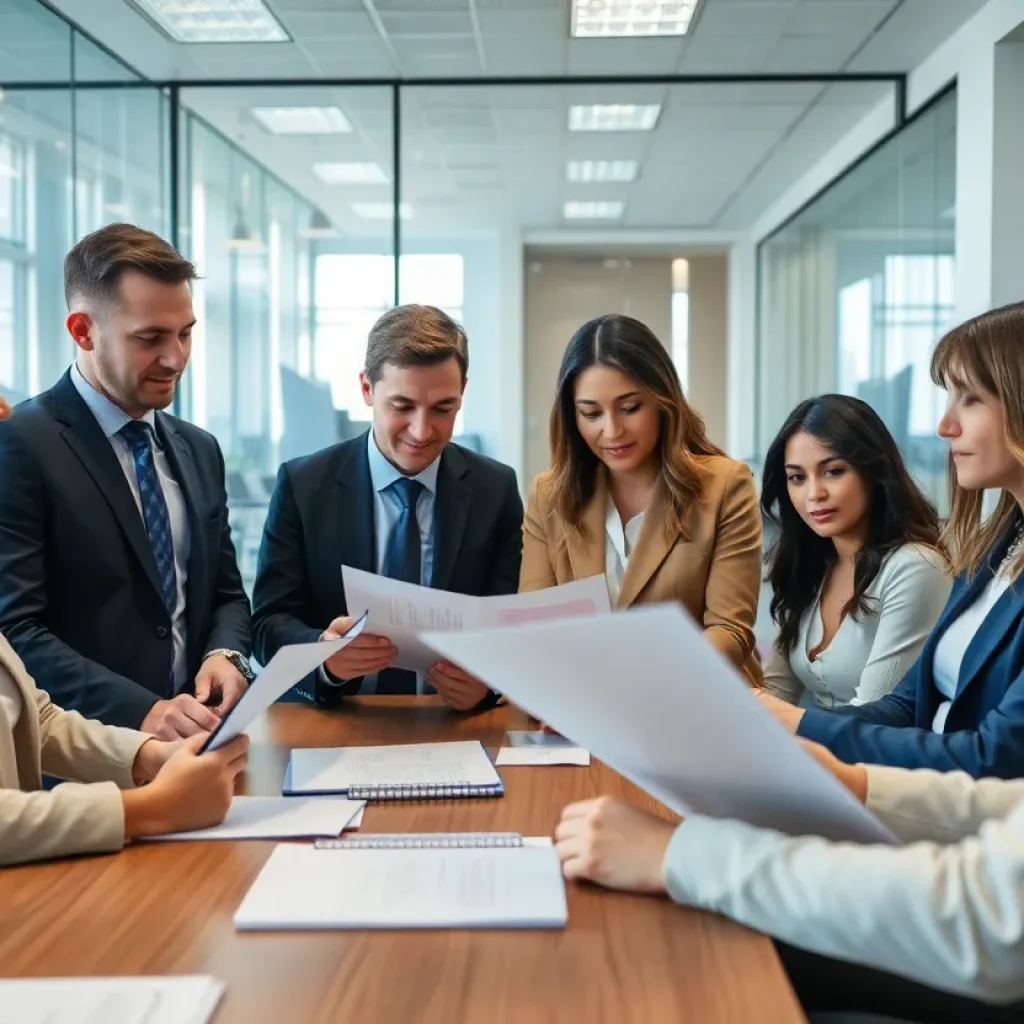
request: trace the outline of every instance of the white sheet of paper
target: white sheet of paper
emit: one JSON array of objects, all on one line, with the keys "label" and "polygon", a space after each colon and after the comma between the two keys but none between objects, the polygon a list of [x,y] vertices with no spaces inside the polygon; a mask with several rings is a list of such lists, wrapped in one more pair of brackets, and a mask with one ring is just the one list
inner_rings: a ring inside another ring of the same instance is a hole
[{"label": "white sheet of paper", "polygon": [[[355,830],[361,827],[365,809],[365,803],[358,801],[356,803],[364,803],[345,826],[345,831]],[[334,799],[327,796],[327,798],[314,798],[317,799]]]},{"label": "white sheet of paper", "polygon": [[210,737],[205,746],[206,750],[215,750],[244,732],[253,721],[291,688],[361,633],[366,623],[364,616],[355,622],[345,637],[334,640],[284,646],[270,659]]},{"label": "white sheet of paper", "polygon": [[364,802],[338,798],[302,798],[234,796],[224,823],[209,828],[150,837],[148,841],[191,841],[300,838],[313,837],[336,837],[349,827],[357,813],[361,818]]},{"label": "white sheet of paper", "polygon": [[590,765],[590,753],[583,748],[571,745],[551,746],[534,745],[504,747],[499,749],[495,762],[496,766],[552,766],[563,765],[586,766]]},{"label": "white sheet of paper", "polygon": [[678,605],[664,605],[621,613],[497,630],[429,635],[424,638],[437,652],[483,678],[518,705],[589,751],[677,812],[738,819],[791,834],[817,834],[835,840],[895,842],[889,831],[799,745],[755,698],[735,668],[704,638],[703,632]]},{"label": "white sheet of paper", "polygon": [[169,977],[46,978],[0,980],[0,1021],[21,1024],[207,1024],[224,992],[224,984],[210,976],[173,976]]},{"label": "white sheet of paper", "polygon": [[558,855],[550,845],[503,849],[407,850],[318,850],[310,846],[289,844],[276,847],[233,918],[237,929],[508,928],[561,928],[568,921],[565,893]]},{"label": "white sheet of paper", "polygon": [[352,786],[449,784],[461,782],[483,786],[501,781],[480,741],[460,741],[447,743],[335,748],[296,748],[291,753],[288,794],[346,793]]},{"label": "white sheet of paper", "polygon": [[388,637],[398,650],[394,666],[425,674],[438,659],[437,654],[421,641],[421,634],[426,631],[456,631],[478,629],[609,611],[610,607],[605,577],[598,576],[535,592],[489,597],[473,597],[394,580],[347,566],[341,566],[347,607],[368,615],[367,632]]}]

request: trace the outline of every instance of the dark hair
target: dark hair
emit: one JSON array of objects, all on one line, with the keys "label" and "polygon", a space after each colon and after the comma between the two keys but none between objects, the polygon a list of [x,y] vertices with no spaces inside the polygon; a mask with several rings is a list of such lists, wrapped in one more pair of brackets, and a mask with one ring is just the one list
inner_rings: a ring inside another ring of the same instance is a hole
[{"label": "dark hair", "polygon": [[466,335],[462,327],[446,313],[432,306],[410,304],[393,308],[381,316],[370,330],[364,370],[372,384],[380,380],[385,363],[400,367],[417,366],[434,366],[453,358],[457,360],[464,383],[468,372],[468,345]]},{"label": "dark hair", "polygon": [[170,284],[190,282],[198,278],[195,266],[166,241],[155,234],[130,224],[119,223],[106,226],[85,236],[69,251],[64,262],[64,285],[66,302],[70,308],[76,299],[107,302],[116,296],[122,275],[126,270],[133,269],[155,280]]},{"label": "dark hair", "polygon": [[831,394],[806,400],[795,408],[768,449],[763,474],[761,505],[764,515],[780,528],[769,552],[768,580],[772,587],[771,614],[779,629],[775,649],[788,656],[798,637],[802,617],[814,602],[826,576],[837,557],[833,542],[816,534],[798,514],[788,495],[785,449],[790,438],[803,430],[850,465],[868,489],[868,527],[865,542],[855,558],[854,593],[842,613],[854,617],[871,612],[866,594],[888,555],[908,542],[938,546],[939,528],[936,510],[910,477],[895,441],[877,413],[866,403],[854,397]]},{"label": "dark hair", "polygon": [[660,412],[659,453],[661,479],[667,491],[669,510],[665,529],[685,534],[683,519],[686,509],[702,495],[702,482],[693,457],[724,454],[707,439],[703,418],[686,402],[674,364],[663,345],[646,325],[631,317],[614,314],[591,319],[575,332],[564,354],[557,381],[557,391],[550,418],[552,464],[550,479],[553,490],[553,507],[563,523],[581,540],[584,532],[582,513],[595,492],[599,461],[578,431],[575,407],[575,381],[583,371],[595,365],[611,366],[626,374],[656,404]]}]

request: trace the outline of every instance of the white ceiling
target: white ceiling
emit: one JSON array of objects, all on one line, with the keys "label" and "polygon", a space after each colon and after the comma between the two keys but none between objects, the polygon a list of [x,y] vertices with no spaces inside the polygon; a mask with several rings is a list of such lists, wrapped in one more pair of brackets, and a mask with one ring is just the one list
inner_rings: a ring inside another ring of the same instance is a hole
[{"label": "white ceiling", "polygon": [[[513,225],[526,229],[560,227],[564,200],[624,200],[625,217],[600,227],[743,229],[892,88],[880,83],[811,84],[623,86],[413,87],[402,90],[403,200],[412,203],[416,214],[402,229],[408,238]],[[704,0],[689,34],[682,38],[573,40],[568,37],[569,0],[268,0],[294,41],[280,44],[181,46],[165,38],[125,0],[53,0],[54,5],[152,79],[472,77],[476,76],[898,72],[911,69],[984,4],[985,0]],[[351,202],[390,200],[391,186],[325,186],[310,171],[314,161],[376,161],[391,175],[391,93],[386,87],[254,87],[183,90],[183,102],[242,146],[353,234],[386,237],[391,225],[361,221],[351,213]],[[247,113],[252,106],[339,105],[354,125],[351,136],[277,137],[266,134]],[[663,103],[661,120],[653,133],[568,133],[566,126],[570,103]],[[40,36],[13,48],[0,10],[0,82],[58,77],[60,40]],[[567,159],[637,159],[641,168],[637,182],[621,185],[570,185],[564,180]],[[79,73],[98,80],[116,72],[102,55],[85,47],[77,60]],[[21,10],[23,39],[32,0],[1,0]]]}]

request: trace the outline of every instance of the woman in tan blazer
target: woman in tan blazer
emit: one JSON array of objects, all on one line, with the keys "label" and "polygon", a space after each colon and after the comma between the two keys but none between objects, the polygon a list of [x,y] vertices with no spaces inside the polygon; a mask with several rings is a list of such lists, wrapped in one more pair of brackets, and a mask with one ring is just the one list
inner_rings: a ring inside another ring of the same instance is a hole
[{"label": "woman in tan blazer", "polygon": [[572,338],[563,358],[550,423],[553,466],[535,480],[526,510],[520,591],[532,591],[604,573],[614,607],[678,600],[703,627],[709,640],[756,686],[762,675],[754,651],[754,626],[762,573],[762,527],[750,467],[726,457],[706,436],[702,419],[685,400],[675,368],[664,346],[643,323],[624,315],[607,315],[585,323]]},{"label": "woman in tan blazer", "polygon": [[[109,852],[120,849],[127,839],[210,826],[222,821],[228,810],[237,774],[246,767],[248,740],[243,736],[211,754],[196,754],[205,734],[186,742],[167,743],[133,730],[101,724],[57,707],[36,686],[5,638],[0,634],[0,866],[73,854]],[[69,781],[50,791],[41,791],[43,773]]]}]

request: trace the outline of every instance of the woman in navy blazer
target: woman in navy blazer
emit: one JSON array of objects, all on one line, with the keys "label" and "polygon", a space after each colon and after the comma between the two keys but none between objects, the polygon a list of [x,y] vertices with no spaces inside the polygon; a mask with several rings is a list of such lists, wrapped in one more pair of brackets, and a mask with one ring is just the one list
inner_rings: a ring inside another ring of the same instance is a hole
[{"label": "woman in navy blazer", "polygon": [[[951,516],[942,539],[957,574],[950,597],[918,660],[890,695],[871,703],[832,710],[795,708],[762,691],[758,696],[793,733],[824,745],[844,761],[949,771],[962,770],[975,777],[1018,778],[1024,774],[1024,543],[1024,302],[985,313],[950,331],[938,344],[932,360],[932,378],[949,393],[949,403],[937,432],[950,443]],[[989,488],[1002,490],[996,511],[982,522],[982,493]]]}]

